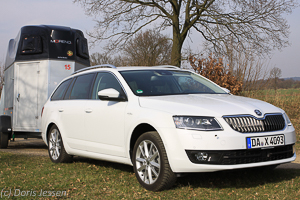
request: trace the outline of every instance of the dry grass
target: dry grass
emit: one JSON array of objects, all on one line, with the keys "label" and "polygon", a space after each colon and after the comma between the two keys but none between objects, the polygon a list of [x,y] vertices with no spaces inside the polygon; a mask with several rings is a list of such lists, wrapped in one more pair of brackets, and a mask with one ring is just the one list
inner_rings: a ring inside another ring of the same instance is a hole
[{"label": "dry grass", "polygon": [[297,149],[300,149],[300,89],[280,89],[276,91],[274,90],[264,90],[252,92],[245,93],[242,95],[262,100],[274,105],[284,110],[288,115],[292,123],[296,130],[297,138]]},{"label": "dry grass", "polygon": [[[131,166],[89,159],[80,158],[76,158],[73,163],[61,164],[53,164],[48,157],[18,155],[4,152],[0,152],[0,192],[12,191],[16,196],[10,196],[9,199],[116,199],[299,199],[300,195],[300,170],[296,169],[283,169],[267,170],[267,171],[255,169],[227,171],[211,173],[202,173],[194,174],[178,179],[175,185],[169,190],[158,192],[150,192],[141,187],[136,179]],[[62,191],[66,191],[66,196],[40,196],[40,190],[57,192]],[[23,191],[23,196],[20,195],[18,191]],[[8,199],[8,197],[3,197],[3,199]]]}]

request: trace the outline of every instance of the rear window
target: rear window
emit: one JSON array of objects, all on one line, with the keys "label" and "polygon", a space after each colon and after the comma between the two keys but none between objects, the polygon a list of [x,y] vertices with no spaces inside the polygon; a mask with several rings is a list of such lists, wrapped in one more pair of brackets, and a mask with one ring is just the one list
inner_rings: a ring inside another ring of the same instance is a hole
[{"label": "rear window", "polygon": [[53,94],[51,98],[51,100],[61,100],[63,97],[65,93],[65,92],[69,86],[72,79],[69,79],[65,81],[61,84],[60,85]]}]

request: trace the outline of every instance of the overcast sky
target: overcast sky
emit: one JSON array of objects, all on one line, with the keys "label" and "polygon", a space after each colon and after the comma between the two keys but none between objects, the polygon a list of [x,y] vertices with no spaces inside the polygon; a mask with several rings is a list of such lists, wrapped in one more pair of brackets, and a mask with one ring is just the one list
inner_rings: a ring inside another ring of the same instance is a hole
[{"label": "overcast sky", "polygon": [[[72,0],[2,0],[0,6],[0,62],[4,62],[6,54],[8,43],[10,39],[15,38],[21,27],[27,25],[38,25],[42,24],[67,26],[81,30],[85,33],[93,28],[95,23],[92,18],[85,15],[82,7],[78,4],[74,4]],[[300,28],[299,24],[300,18],[300,7],[294,10],[292,14],[286,17],[291,27],[290,41],[291,45],[281,51],[277,51],[273,54],[268,67],[277,67],[282,69],[282,77],[300,77]],[[100,46],[90,49],[90,53],[97,52],[100,48]],[[171,33],[167,34],[171,36]]]}]

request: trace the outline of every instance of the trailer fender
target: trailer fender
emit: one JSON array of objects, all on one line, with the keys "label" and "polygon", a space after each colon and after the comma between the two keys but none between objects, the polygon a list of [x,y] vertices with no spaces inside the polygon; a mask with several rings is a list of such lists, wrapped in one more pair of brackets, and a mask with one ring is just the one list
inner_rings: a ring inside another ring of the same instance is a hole
[{"label": "trailer fender", "polygon": [[2,149],[7,148],[9,139],[11,138],[12,134],[11,117],[6,115],[1,115],[0,118],[0,148]]}]

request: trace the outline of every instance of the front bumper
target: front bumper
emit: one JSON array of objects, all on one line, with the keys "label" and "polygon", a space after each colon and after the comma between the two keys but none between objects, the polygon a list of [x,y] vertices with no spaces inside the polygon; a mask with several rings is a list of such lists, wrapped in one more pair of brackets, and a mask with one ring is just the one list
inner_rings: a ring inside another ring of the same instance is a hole
[{"label": "front bumper", "polygon": [[[233,130],[215,131],[196,131],[177,129],[168,129],[168,128],[159,130],[165,146],[171,168],[176,173],[203,172],[210,172],[223,170],[247,168],[281,164],[291,162],[296,159],[296,154],[293,149],[293,146],[296,142],[295,129],[292,127],[288,127],[281,131],[258,133],[240,133]],[[285,141],[285,145],[272,148],[252,149],[247,149],[246,140],[247,137],[256,137],[270,135],[279,135],[284,133]],[[199,162],[195,161],[195,156],[188,154],[197,153],[197,152],[214,153],[218,154],[214,162],[206,163],[208,162]]]},{"label": "front bumper", "polygon": [[291,158],[294,154],[293,145],[286,145],[272,148],[258,149],[233,150],[219,151],[205,151],[185,150],[191,162],[197,164],[205,164],[228,165],[233,165],[242,164],[255,163],[273,161]]}]

